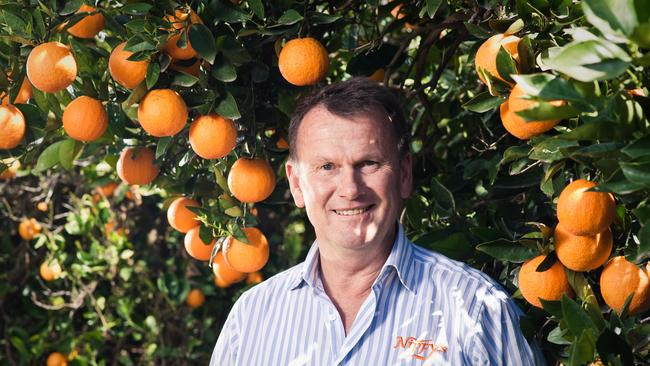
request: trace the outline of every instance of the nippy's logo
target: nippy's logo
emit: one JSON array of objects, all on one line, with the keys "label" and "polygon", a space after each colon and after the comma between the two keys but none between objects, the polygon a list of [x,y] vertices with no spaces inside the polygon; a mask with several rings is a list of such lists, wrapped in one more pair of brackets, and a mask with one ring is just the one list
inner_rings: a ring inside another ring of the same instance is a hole
[{"label": "nippy's logo", "polygon": [[413,337],[407,337],[405,340],[402,336],[397,336],[396,343],[392,348],[394,349],[400,348],[409,350],[411,357],[420,360],[428,360],[431,356],[437,352],[447,352],[447,347],[445,346],[437,345],[430,340],[423,340],[417,339]]}]

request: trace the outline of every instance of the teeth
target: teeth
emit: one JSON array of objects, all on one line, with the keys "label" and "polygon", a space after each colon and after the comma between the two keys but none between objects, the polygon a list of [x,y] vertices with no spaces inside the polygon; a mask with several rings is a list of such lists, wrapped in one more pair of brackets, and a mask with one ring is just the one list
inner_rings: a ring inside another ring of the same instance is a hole
[{"label": "teeth", "polygon": [[367,208],[351,210],[335,210],[335,212],[339,215],[348,216],[357,215],[366,212],[369,208],[368,206]]}]

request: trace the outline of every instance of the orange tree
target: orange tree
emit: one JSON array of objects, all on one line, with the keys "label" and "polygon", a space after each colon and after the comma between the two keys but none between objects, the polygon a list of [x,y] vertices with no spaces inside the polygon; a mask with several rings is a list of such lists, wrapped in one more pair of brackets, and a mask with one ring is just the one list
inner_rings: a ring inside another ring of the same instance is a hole
[{"label": "orange tree", "polygon": [[650,363],[650,293],[647,262],[650,251],[650,139],[647,120],[650,8],[644,0],[421,1],[279,1],[97,2],[55,1],[41,2],[0,1],[0,261],[4,268],[0,289],[0,359],[3,364],[206,364],[231,303],[248,287],[300,261],[313,237],[303,213],[292,208],[282,166],[287,156],[287,126],[297,98],[326,84],[354,76],[369,76],[398,92],[410,117],[416,188],[401,219],[415,242],[483,270],[509,290],[525,312],[520,325],[529,339],[538,342],[550,364],[580,365],[595,362],[614,365]]}]

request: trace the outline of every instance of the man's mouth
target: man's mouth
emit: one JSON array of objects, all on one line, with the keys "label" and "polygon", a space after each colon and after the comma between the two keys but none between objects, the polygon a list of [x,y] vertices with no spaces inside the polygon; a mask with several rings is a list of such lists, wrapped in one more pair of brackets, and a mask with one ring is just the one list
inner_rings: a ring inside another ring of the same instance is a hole
[{"label": "man's mouth", "polygon": [[371,205],[366,207],[360,208],[351,209],[337,210],[333,210],[337,215],[344,216],[350,216],[359,215],[364,213],[371,209],[375,205]]}]

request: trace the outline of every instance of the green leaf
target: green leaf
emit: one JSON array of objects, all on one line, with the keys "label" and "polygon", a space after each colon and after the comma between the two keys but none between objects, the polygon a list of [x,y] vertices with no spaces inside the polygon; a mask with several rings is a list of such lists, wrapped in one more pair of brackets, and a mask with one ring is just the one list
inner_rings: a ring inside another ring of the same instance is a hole
[{"label": "green leaf", "polygon": [[527,157],[531,151],[531,147],[528,145],[518,145],[516,146],[512,146],[507,148],[504,152],[503,157],[499,163],[501,166],[515,160]]},{"label": "green leaf", "polygon": [[426,10],[429,16],[429,17],[433,18],[442,3],[442,0],[426,0]]},{"label": "green leaf", "polygon": [[310,13],[308,17],[309,17],[309,19],[312,24],[329,24],[333,23],[342,18],[342,16],[340,15],[333,15],[322,13],[317,13]]},{"label": "green leaf", "polygon": [[433,196],[433,199],[436,203],[441,209],[449,214],[453,214],[456,208],[455,203],[454,197],[450,190],[441,183],[435,178],[432,178],[430,188],[431,186],[431,192]]},{"label": "green leaf", "polygon": [[603,183],[600,184],[596,187],[592,188],[593,191],[602,192],[610,192],[615,193],[619,195],[625,195],[633,193],[638,191],[644,188],[644,185],[631,182],[627,180],[616,180],[618,181]]},{"label": "green leaf", "polygon": [[632,142],[620,150],[625,154],[633,158],[637,158],[650,155],[650,135],[649,135]]},{"label": "green leaf", "polygon": [[479,113],[483,113],[492,110],[497,107],[507,99],[502,96],[493,96],[488,92],[484,92],[477,95],[473,98],[467,102],[463,104],[464,108],[473,112]]},{"label": "green leaf", "polygon": [[637,254],[637,261],[640,261],[650,256],[650,220],[645,222],[639,231],[638,236],[640,242],[638,247]]},{"label": "green leaf", "polygon": [[200,56],[211,64],[213,64],[217,53],[215,40],[211,32],[208,27],[202,24],[193,24],[189,30],[189,40],[192,46]]},{"label": "green leaf", "polygon": [[79,9],[83,3],[83,1],[81,0],[72,0],[70,1],[66,1],[64,8],[58,13],[61,15],[68,15],[72,14],[78,10],[80,10]]},{"label": "green leaf", "polygon": [[265,18],[264,5],[262,1],[260,0],[248,0],[247,3],[250,8],[253,12],[259,19],[263,19]]},{"label": "green leaf", "polygon": [[146,76],[146,83],[147,89],[152,89],[159,77],[160,73],[160,65],[156,62],[151,62],[148,66]]},{"label": "green leaf", "polygon": [[527,95],[532,95],[542,99],[549,100],[583,101],[584,98],[573,85],[569,81],[548,73],[537,73],[539,74],[519,75],[511,76]]},{"label": "green leaf", "polygon": [[630,182],[645,185],[646,187],[650,186],[650,162],[620,162],[619,164],[622,170],[624,175]]},{"label": "green leaf", "polygon": [[48,169],[54,166],[59,163],[59,149],[65,140],[63,140],[54,143],[45,148],[38,158],[36,165],[33,172],[39,173]]},{"label": "green leaf", "polygon": [[535,257],[539,254],[537,250],[527,246],[519,244],[521,243],[509,241],[505,239],[500,239],[493,241],[480,244],[475,248],[499,260],[518,263],[522,263],[527,260]]},{"label": "green leaf", "polygon": [[180,73],[176,73],[172,82],[172,85],[177,85],[185,87],[190,87],[196,84],[199,80],[197,77],[181,72]]},{"label": "green leaf", "polygon": [[594,355],[596,348],[595,344],[596,344],[595,334],[591,331],[585,329],[577,338],[570,348],[569,365],[583,365],[589,362],[594,360]]},{"label": "green leaf", "polygon": [[415,242],[419,245],[447,256],[456,260],[462,260],[470,258],[474,252],[474,248],[464,234],[460,232],[456,232],[450,233],[449,230],[440,230],[438,231],[430,232],[418,238]]},{"label": "green leaf", "polygon": [[553,50],[549,49],[549,57],[542,57],[542,61],[545,66],[554,69],[580,81],[587,82],[599,80],[608,80],[619,76],[627,69],[631,60],[630,56],[622,49],[613,43],[599,39],[582,41],[574,41],[559,49]]},{"label": "green leaf", "polygon": [[614,41],[622,42],[626,42],[626,36],[630,36],[638,24],[635,8],[633,0],[583,0],[581,3],[586,19],[607,37]]},{"label": "green leaf", "polygon": [[153,6],[152,4],[144,3],[129,3],[131,4],[127,4],[121,8],[121,12],[136,15],[147,14]]},{"label": "green leaf", "polygon": [[228,23],[238,23],[246,21],[251,19],[251,15],[243,10],[238,6],[231,4],[230,1],[214,1],[209,3],[212,11],[211,13],[215,15],[215,18],[221,21]]},{"label": "green leaf", "polygon": [[278,20],[278,24],[289,25],[294,24],[304,19],[302,15],[295,10],[293,9],[288,9]]},{"label": "green leaf", "polygon": [[539,102],[536,106],[525,110],[514,112],[519,116],[523,118],[526,122],[535,121],[560,120],[574,117],[579,115],[581,111],[570,105],[555,106],[547,102]]},{"label": "green leaf", "polygon": [[514,82],[511,75],[518,73],[517,66],[511,55],[507,52],[503,46],[501,46],[497,54],[496,63],[497,71],[502,78],[508,82]]},{"label": "green leaf", "polygon": [[226,92],[226,97],[218,101],[215,108],[216,113],[227,118],[233,119],[237,119],[241,117],[241,115],[238,109],[236,101],[230,92]]},{"label": "green leaf", "polygon": [[203,225],[201,225],[199,231],[199,236],[204,245],[209,245],[214,239],[214,237],[211,229]]},{"label": "green leaf", "polygon": [[601,141],[626,140],[628,133],[620,124],[609,122],[595,122],[591,123],[584,123],[570,131],[557,136],[558,138],[570,140],[597,140]]},{"label": "green leaf", "polygon": [[72,168],[74,161],[78,156],[81,152],[83,145],[81,142],[71,139],[63,140],[59,146],[58,152],[59,156],[59,161],[62,167],[68,170]]},{"label": "green leaf", "polygon": [[589,316],[581,306],[565,294],[563,294],[561,299],[563,319],[565,322],[570,332],[575,336],[581,335],[585,331],[594,332],[598,331],[596,327]]},{"label": "green leaf", "polygon": [[156,148],[155,159],[159,159],[160,157],[164,155],[168,148],[170,143],[173,139],[173,135],[169,137],[162,137],[158,139],[158,142]]},{"label": "green leaf", "polygon": [[217,80],[225,82],[234,82],[237,78],[236,68],[231,63],[221,57],[220,59],[215,62],[211,72],[212,76],[216,78]]},{"label": "green leaf", "polygon": [[553,137],[546,139],[539,143],[534,146],[532,150],[530,155],[530,159],[537,160],[541,160],[545,162],[552,162],[563,158],[566,156],[562,150],[570,147],[579,146],[576,141],[569,140],[565,140]]},{"label": "green leaf", "polygon": [[609,329],[604,329],[602,333],[599,336],[596,342],[596,348],[602,360],[620,359],[622,365],[633,365],[634,356],[630,347],[624,338]]},{"label": "green leaf", "polygon": [[[564,337],[567,333],[567,330],[563,330],[560,326],[557,326],[548,334],[547,339],[550,343],[561,345],[569,345],[573,343]],[[546,300],[540,299],[541,300],[545,310],[546,310]],[[559,308],[561,306],[559,301],[554,301],[551,303],[557,303]]]}]

